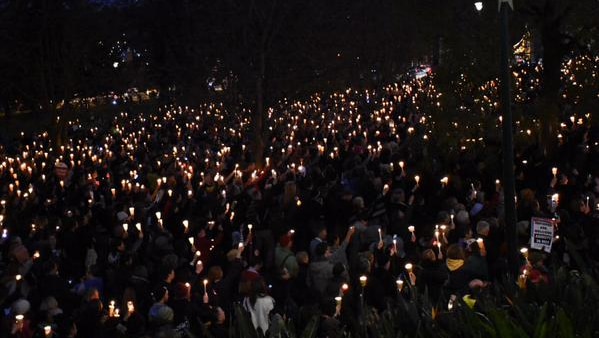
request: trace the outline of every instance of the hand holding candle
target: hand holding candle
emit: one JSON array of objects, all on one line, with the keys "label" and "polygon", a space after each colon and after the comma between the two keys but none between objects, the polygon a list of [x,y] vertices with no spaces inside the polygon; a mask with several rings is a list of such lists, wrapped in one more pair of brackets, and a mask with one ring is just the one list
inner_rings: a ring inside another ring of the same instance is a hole
[{"label": "hand holding candle", "polygon": [[416,242],[415,227],[412,225],[411,224],[408,228],[408,229],[411,234],[411,240],[412,242]]},{"label": "hand holding candle", "polygon": [[398,278],[396,281],[397,288],[400,293],[402,292],[403,288],[404,282],[403,280]]}]

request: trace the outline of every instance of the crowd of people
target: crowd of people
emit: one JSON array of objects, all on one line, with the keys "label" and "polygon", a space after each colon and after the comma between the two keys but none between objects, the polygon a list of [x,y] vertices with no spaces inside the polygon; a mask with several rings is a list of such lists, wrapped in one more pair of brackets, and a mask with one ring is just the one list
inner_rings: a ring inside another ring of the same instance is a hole
[{"label": "crowd of people", "polygon": [[[443,309],[500,281],[514,268],[508,265],[500,167],[488,166],[499,153],[480,154],[464,149],[449,162],[427,144],[435,142],[425,125],[427,117],[416,105],[417,100],[427,99],[427,78],[377,90],[349,90],[327,96],[315,95],[305,102],[281,102],[268,111],[266,157],[259,168],[253,154],[249,111],[209,103],[197,109],[167,106],[155,114],[137,115],[126,113],[91,126],[71,121],[66,145],[54,146],[48,134],[24,135],[0,148],[0,184],[1,266],[0,303],[3,309],[0,332],[7,337],[228,337],[243,315],[261,335],[278,336],[287,320],[302,328],[318,315],[317,337],[337,338],[350,331],[360,335],[365,307],[381,312],[411,292],[425,294]],[[558,161],[546,158],[541,148],[534,145],[517,151],[518,247],[529,247],[531,217],[554,219],[555,236],[551,253],[530,249],[521,258],[522,286],[551,282],[550,267],[558,263],[576,268],[563,241],[567,238],[587,262],[599,262],[598,204],[599,190],[598,135],[584,115],[562,126]]]}]

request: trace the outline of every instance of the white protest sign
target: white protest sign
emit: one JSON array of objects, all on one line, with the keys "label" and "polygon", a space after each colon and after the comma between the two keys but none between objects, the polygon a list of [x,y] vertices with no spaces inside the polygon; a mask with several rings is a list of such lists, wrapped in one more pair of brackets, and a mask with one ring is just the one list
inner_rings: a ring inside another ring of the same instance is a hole
[{"label": "white protest sign", "polygon": [[530,247],[534,249],[543,250],[549,253],[551,252],[551,250],[554,234],[554,221],[551,219],[533,217],[531,220],[531,232]]}]

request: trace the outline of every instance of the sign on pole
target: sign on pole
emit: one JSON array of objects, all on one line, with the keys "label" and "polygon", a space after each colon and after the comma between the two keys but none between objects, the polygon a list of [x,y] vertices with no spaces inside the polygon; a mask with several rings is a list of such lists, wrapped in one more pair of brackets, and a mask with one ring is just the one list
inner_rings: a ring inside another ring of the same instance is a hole
[{"label": "sign on pole", "polygon": [[530,247],[534,249],[543,250],[550,254],[554,235],[554,221],[551,219],[533,217],[531,220],[531,241]]}]

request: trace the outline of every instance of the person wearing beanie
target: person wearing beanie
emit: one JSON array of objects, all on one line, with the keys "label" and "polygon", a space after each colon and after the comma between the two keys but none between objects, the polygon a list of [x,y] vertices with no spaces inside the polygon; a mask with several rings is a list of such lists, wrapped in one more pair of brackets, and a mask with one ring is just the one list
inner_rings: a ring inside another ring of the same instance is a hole
[{"label": "person wearing beanie", "polygon": [[171,324],[174,316],[173,310],[166,304],[169,298],[169,294],[168,289],[164,286],[158,286],[152,293],[155,302],[150,309],[148,314],[148,318],[150,327],[158,328],[165,325]]}]

